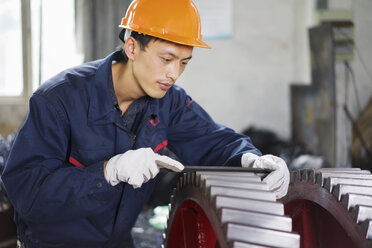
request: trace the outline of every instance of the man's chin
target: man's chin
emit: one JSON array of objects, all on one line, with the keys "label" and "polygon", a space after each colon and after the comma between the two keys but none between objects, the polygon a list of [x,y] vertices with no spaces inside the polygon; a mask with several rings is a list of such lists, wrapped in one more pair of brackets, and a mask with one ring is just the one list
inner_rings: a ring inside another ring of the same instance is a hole
[{"label": "man's chin", "polygon": [[157,92],[151,92],[146,95],[150,96],[152,98],[159,99],[163,98],[167,92],[168,91],[159,91]]}]

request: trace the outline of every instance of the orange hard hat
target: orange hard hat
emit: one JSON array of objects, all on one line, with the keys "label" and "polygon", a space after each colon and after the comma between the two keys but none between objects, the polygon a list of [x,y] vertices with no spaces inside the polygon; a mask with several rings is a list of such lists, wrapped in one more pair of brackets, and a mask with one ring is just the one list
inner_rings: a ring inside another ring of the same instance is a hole
[{"label": "orange hard hat", "polygon": [[189,46],[205,48],[212,48],[202,41],[200,16],[196,7],[192,0],[133,0],[127,10],[125,17],[123,18],[119,27],[130,30],[149,35],[169,41]]}]

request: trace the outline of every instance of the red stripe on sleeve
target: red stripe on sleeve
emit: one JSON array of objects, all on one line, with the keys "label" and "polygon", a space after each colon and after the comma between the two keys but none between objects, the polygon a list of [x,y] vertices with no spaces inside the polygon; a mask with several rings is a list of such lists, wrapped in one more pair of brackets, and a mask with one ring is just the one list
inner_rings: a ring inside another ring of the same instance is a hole
[{"label": "red stripe on sleeve", "polygon": [[74,165],[78,167],[85,168],[87,167],[83,165],[82,164],[72,157],[70,155],[69,160],[69,162]]},{"label": "red stripe on sleeve", "polygon": [[161,142],[154,150],[155,154],[157,152],[168,145],[168,140],[164,140],[166,141]]},{"label": "red stripe on sleeve", "polygon": [[190,107],[188,106],[193,102],[193,98],[192,100],[190,100],[186,106],[186,107]]}]

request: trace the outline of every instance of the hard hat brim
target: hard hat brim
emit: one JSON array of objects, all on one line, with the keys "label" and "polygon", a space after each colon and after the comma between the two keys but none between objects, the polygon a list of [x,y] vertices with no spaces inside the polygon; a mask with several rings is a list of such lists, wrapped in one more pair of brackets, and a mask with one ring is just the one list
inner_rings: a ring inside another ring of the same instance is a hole
[{"label": "hard hat brim", "polygon": [[125,29],[127,29],[148,35],[168,41],[183,45],[189,46],[196,47],[211,49],[211,47],[203,41],[194,39],[190,39],[171,34],[168,33],[163,35],[158,33],[152,32],[149,30],[144,30],[142,29],[141,31],[129,26],[123,25],[119,25],[120,28],[123,28],[119,35],[120,39],[124,42],[124,37]]}]

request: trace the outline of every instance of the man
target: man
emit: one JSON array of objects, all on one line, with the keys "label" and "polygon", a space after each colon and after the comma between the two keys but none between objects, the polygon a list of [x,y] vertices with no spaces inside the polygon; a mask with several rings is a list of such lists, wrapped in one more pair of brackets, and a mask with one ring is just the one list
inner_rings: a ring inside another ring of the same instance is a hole
[{"label": "man", "polygon": [[267,168],[274,170],[265,180],[276,193],[278,198],[286,194],[289,177],[288,169],[282,159],[272,156],[263,156],[252,144],[250,139],[214,122],[207,113],[180,88],[174,85],[192,57],[193,47],[210,48],[202,40],[200,32],[200,19],[195,6],[191,0],[133,0],[120,26],[123,30],[120,36],[125,43],[121,51],[117,51],[102,60],[91,62],[65,71],[45,82],[31,97],[29,115],[17,137],[2,177],[10,199],[15,209],[15,217],[20,241],[25,248],[43,247],[89,248],[96,247],[132,247],[130,233],[137,217],[152,191],[159,168],[164,167],[180,172],[184,167],[181,163],[160,154],[166,146],[186,163],[193,165],[213,165]]}]

